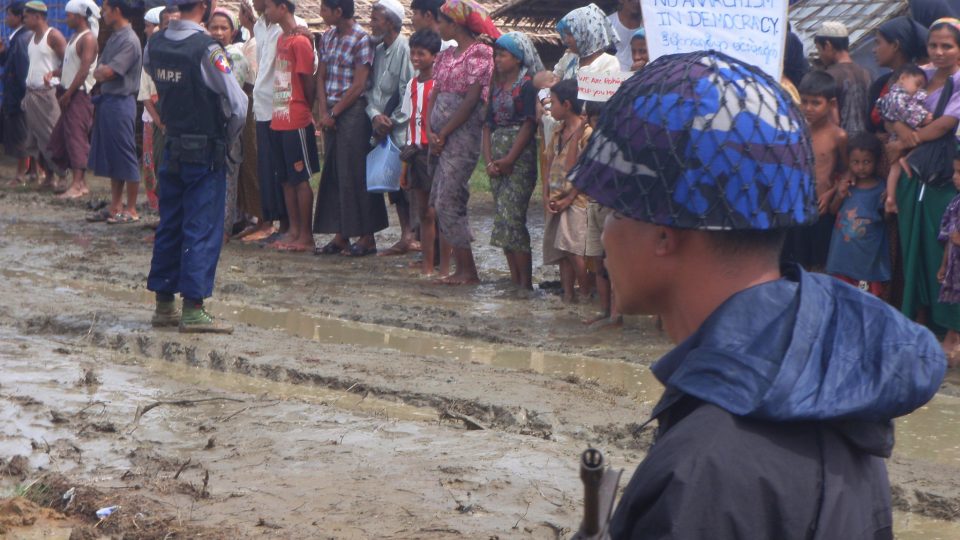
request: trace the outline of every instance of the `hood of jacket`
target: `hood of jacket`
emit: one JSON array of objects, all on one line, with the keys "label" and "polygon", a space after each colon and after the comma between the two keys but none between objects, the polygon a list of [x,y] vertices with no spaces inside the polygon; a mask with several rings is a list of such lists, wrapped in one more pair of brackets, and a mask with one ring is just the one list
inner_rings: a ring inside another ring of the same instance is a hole
[{"label": "hood of jacket", "polygon": [[656,363],[652,370],[668,390],[654,412],[655,416],[685,394],[720,407],[734,415],[768,421],[827,421],[862,449],[876,455],[888,456],[894,444],[891,419],[907,414],[931,400],[945,376],[946,359],[938,340],[928,329],[914,323],[881,300],[826,275],[807,273],[794,265],[786,270],[783,278],[736,293],[711,314],[697,332]]}]

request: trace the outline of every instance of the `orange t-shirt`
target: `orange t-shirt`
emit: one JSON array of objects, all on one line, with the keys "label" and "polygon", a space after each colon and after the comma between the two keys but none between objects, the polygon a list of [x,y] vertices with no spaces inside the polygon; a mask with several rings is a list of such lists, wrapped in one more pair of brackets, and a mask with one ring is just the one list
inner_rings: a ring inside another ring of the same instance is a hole
[{"label": "orange t-shirt", "polygon": [[281,35],[278,40],[276,52],[273,113],[270,128],[279,131],[293,130],[307,127],[313,123],[311,104],[307,102],[299,75],[314,75],[314,52],[312,43],[309,38],[301,35]]}]

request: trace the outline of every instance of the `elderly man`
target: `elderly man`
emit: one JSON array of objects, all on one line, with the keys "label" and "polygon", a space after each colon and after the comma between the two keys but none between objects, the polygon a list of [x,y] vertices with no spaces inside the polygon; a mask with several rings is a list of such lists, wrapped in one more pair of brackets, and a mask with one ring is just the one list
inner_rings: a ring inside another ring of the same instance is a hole
[{"label": "elderly man", "polygon": [[[366,112],[371,121],[373,129],[373,143],[378,144],[387,136],[391,137],[393,144],[400,148],[406,143],[406,128],[409,118],[399,105],[406,86],[413,75],[407,38],[400,35],[405,8],[396,0],[381,0],[372,7],[370,26],[373,41],[377,43],[372,74],[372,85],[369,91]],[[411,225],[411,207],[405,191],[391,192],[389,198],[396,208],[401,229],[401,238],[396,244],[378,255],[401,255],[416,247],[416,243]]]}]

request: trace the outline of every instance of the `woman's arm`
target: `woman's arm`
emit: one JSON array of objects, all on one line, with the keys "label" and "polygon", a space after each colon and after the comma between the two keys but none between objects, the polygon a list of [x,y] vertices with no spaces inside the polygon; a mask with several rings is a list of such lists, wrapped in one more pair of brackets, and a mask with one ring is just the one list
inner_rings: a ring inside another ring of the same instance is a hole
[{"label": "woman's arm", "polygon": [[533,139],[536,127],[532,118],[527,118],[522,125],[510,150],[507,155],[497,160],[500,168],[502,169],[504,165],[508,165],[512,166],[519,158],[522,153],[527,146]]},{"label": "woman's arm", "polygon": [[486,164],[486,170],[489,176],[499,175],[499,172],[496,168],[492,154],[491,135],[491,127],[488,122],[484,122],[482,129],[481,148],[481,152]]},{"label": "woman's arm", "polygon": [[438,133],[441,143],[445,142],[446,138],[464,124],[469,118],[481,100],[482,87],[479,82],[469,86],[465,97],[458,108],[454,112],[447,123]]}]

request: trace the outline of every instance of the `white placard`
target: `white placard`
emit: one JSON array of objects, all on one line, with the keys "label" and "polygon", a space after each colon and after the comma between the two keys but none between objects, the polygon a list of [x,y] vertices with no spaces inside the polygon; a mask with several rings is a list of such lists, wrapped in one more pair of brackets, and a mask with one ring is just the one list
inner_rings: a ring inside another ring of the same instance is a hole
[{"label": "white placard", "polygon": [[759,68],[778,80],[781,76],[787,29],[788,0],[641,0],[642,10],[651,62],[662,55],[708,50],[716,50]]},{"label": "white placard", "polygon": [[577,74],[578,82],[578,98],[582,100],[589,101],[606,102],[611,98],[620,86],[622,82],[630,78],[634,74],[631,72],[610,71],[612,72],[580,72]]}]

